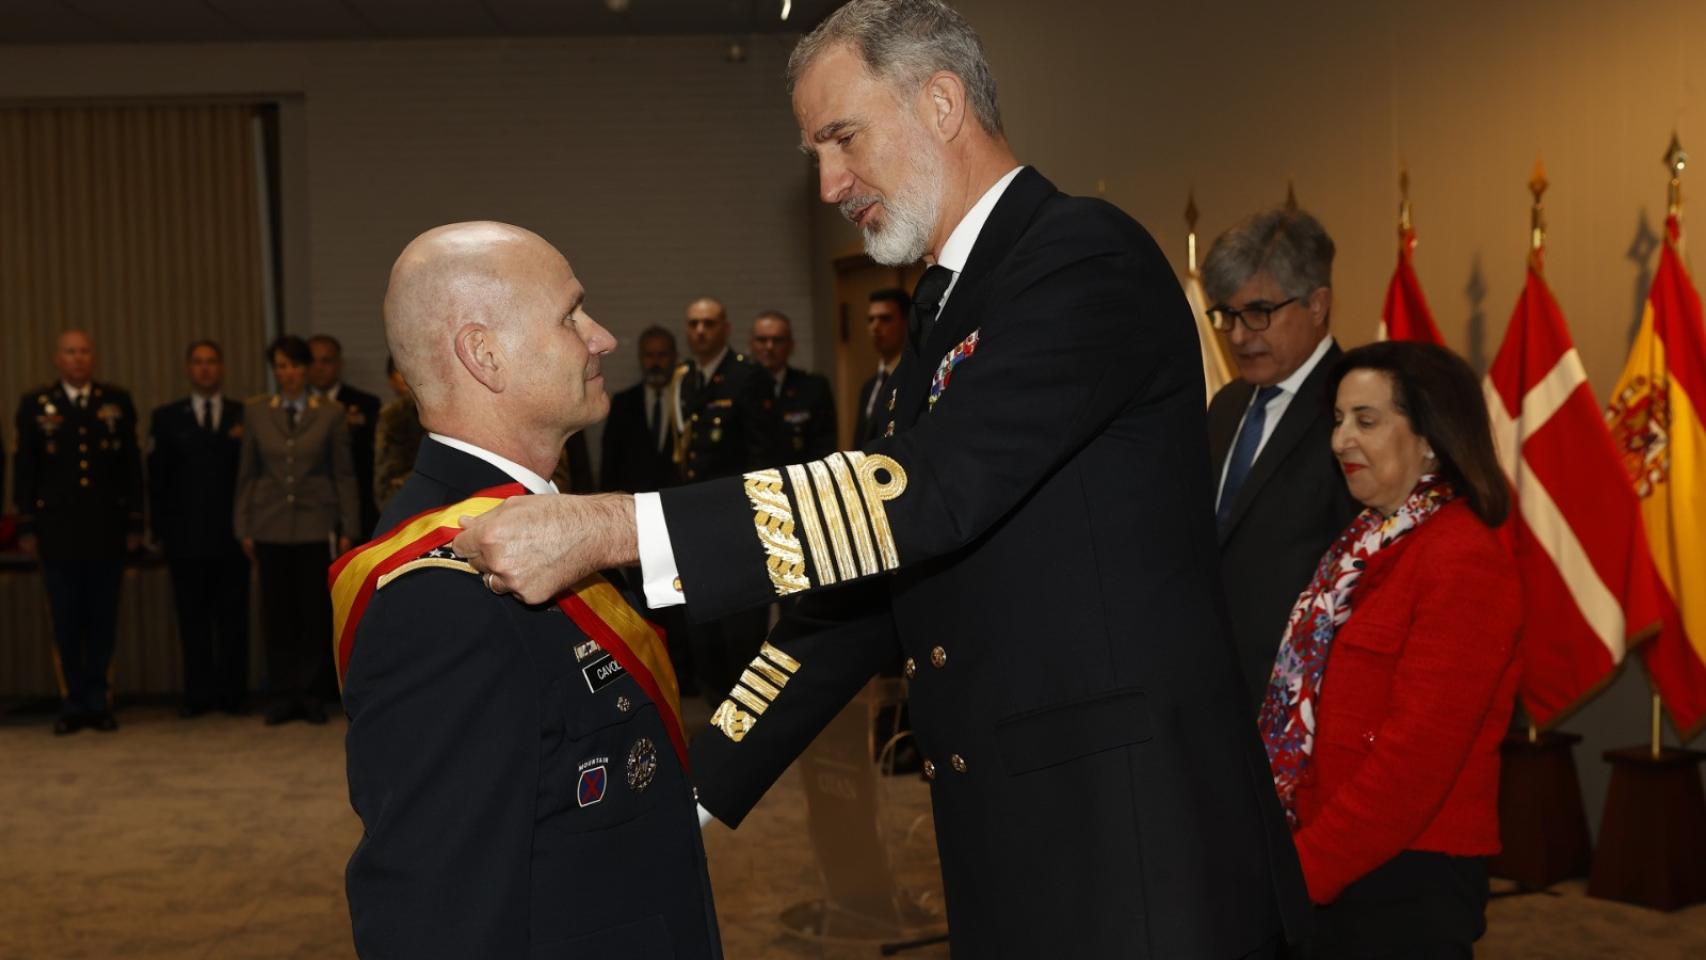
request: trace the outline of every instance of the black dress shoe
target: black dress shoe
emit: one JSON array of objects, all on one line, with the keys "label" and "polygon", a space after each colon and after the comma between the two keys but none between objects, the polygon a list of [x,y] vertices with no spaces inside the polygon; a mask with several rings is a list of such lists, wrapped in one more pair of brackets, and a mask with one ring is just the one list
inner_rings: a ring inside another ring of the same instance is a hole
[{"label": "black dress shoe", "polygon": [[71,734],[81,730],[84,724],[81,716],[67,715],[57,718],[52,729],[55,736],[61,736]]},{"label": "black dress shoe", "polygon": [[315,725],[325,725],[328,721],[327,713],[322,703],[318,701],[308,701],[303,705],[301,713],[304,719],[309,723]]},{"label": "black dress shoe", "polygon": [[118,730],[118,724],[115,717],[110,711],[106,711],[99,714],[88,724],[98,731],[103,732],[112,732]]},{"label": "black dress shoe", "polygon": [[298,703],[286,701],[275,704],[267,709],[264,715],[264,723],[268,726],[280,725],[300,716],[300,709]]}]

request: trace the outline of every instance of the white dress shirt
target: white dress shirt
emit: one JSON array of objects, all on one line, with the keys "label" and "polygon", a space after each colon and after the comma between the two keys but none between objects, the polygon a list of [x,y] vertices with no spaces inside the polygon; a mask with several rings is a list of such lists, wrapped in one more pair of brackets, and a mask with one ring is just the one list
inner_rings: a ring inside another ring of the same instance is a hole
[{"label": "white dress shirt", "polygon": [[[655,609],[685,603],[684,594],[658,493],[634,494],[636,530],[645,597],[648,605]],[[934,264],[951,270],[954,275],[943,294],[938,314],[944,309],[980,233],[997,203],[1023,166],[1018,166],[1009,171],[987,190],[954,228]]]},{"label": "white dress shirt", "polygon": [[479,459],[502,471],[513,480],[522,484],[532,494],[554,494],[559,492],[555,484],[527,468],[502,456],[468,442],[429,431],[428,436],[435,441]]},{"label": "white dress shirt", "polygon": [[81,388],[74,388],[62,380],[60,385],[71,405],[86,406],[88,398],[92,397],[92,383],[87,383]]},{"label": "white dress shirt", "polygon": [[[1253,466],[1300,388],[1335,342],[1330,334],[1323,337],[1311,355],[1294,373],[1278,384],[1280,392],[1268,401],[1261,437],[1251,462]],[[1244,421],[1248,417],[1249,405],[1254,403],[1257,392],[1253,392],[1240,423],[1239,430],[1234,436],[1225,461],[1222,465],[1217,491],[1216,507],[1219,508],[1220,491],[1223,490],[1232,450],[1236,448],[1238,433],[1242,432]]]},{"label": "white dress shirt", "polygon": [[217,429],[220,423],[221,399],[218,394],[207,396],[192,392],[191,396],[193,411],[198,425],[204,429]]}]

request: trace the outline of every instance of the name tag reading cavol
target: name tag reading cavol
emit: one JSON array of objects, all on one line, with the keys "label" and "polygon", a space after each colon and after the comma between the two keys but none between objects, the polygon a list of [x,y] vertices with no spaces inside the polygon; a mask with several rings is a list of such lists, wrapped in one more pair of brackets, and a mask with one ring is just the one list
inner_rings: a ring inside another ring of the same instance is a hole
[{"label": "name tag reading cavol", "polygon": [[580,668],[590,691],[595,693],[627,672],[621,663],[608,655]]}]

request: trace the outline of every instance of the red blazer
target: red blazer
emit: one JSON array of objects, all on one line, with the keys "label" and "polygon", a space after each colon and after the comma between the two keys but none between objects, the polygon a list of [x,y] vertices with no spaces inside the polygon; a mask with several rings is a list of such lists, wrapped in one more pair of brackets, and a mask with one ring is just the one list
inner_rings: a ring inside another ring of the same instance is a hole
[{"label": "red blazer", "polygon": [[1506,551],[1463,499],[1457,499],[1405,537],[1375,555],[1353,594],[1351,618],[1337,631],[1321,683],[1312,762],[1301,778],[1296,797],[1299,826],[1293,835],[1313,901],[1331,903],[1346,886],[1406,849],[1466,856],[1492,855],[1499,851],[1497,808],[1500,744],[1510,720],[1518,677],[1517,641],[1522,619],[1521,588]]}]

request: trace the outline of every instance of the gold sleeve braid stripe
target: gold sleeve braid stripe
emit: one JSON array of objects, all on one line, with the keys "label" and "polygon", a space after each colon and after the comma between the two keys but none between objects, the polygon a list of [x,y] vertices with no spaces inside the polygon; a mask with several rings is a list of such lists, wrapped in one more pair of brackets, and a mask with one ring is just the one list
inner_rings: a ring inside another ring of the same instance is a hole
[{"label": "gold sleeve braid stripe", "polygon": [[833,486],[829,471],[823,461],[814,461],[807,465],[815,485],[818,500],[839,567],[841,578],[847,580],[857,579],[861,574],[855,563],[842,513]]},{"label": "gold sleeve braid stripe", "polygon": [[711,725],[720,730],[734,742],[741,742],[757,723],[758,719],[775,700],[801,665],[797,660],[766,642],[730,693],[711,718]]},{"label": "gold sleeve braid stripe", "polygon": [[829,585],[837,582],[831,557],[818,516],[818,512],[807,471],[803,465],[796,464],[786,467],[790,486],[799,505],[799,525],[804,531],[807,545],[811,552],[811,568],[817,572],[819,585]]},{"label": "gold sleeve braid stripe", "polygon": [[[889,456],[852,451],[834,453],[822,460],[744,474],[744,489],[754,512],[755,529],[766,556],[766,571],[778,596],[784,596],[801,591],[897,569],[901,563],[885,505],[903,494],[908,483],[904,469]],[[806,541],[796,535],[796,522]]]},{"label": "gold sleeve braid stripe", "polygon": [[809,589],[810,584],[805,571],[805,561],[799,541],[794,532],[794,520],[780,471],[773,468],[744,474],[744,490],[754,511],[755,529],[766,554],[767,571],[777,595],[783,596]]},{"label": "gold sleeve braid stripe", "polygon": [[873,547],[871,531],[867,523],[851,471],[842,455],[837,453],[824,458],[839,491],[856,547],[862,573],[868,577],[879,572]]}]

